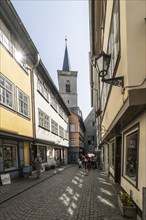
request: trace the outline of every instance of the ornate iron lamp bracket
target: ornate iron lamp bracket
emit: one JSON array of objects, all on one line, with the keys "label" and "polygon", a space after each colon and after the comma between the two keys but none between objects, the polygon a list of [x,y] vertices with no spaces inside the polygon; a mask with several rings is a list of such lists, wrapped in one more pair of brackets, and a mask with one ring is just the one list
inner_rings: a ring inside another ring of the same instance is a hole
[{"label": "ornate iron lamp bracket", "polygon": [[123,89],[124,85],[124,76],[120,77],[112,78],[108,79],[102,78],[102,80],[101,81],[115,86],[122,87]]}]

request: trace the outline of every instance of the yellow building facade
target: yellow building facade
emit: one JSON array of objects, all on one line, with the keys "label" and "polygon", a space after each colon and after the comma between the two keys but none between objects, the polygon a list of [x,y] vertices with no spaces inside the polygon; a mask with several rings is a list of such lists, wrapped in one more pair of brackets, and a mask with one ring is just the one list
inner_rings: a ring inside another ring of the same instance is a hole
[{"label": "yellow building facade", "polygon": [[30,166],[30,158],[29,153],[30,145],[33,139],[33,126],[32,103],[32,84],[31,77],[33,64],[34,66],[37,61],[35,59],[37,51],[34,45],[31,41],[24,27],[20,21],[17,14],[14,9],[11,3],[9,3],[6,1],[2,1],[1,4],[0,35],[0,173],[10,173],[12,178],[21,174],[24,166]]},{"label": "yellow building facade", "polygon": [[[99,149],[101,149],[101,161],[103,168],[112,178],[114,182],[118,183],[121,187],[121,189],[131,195],[137,208],[137,219],[141,219],[145,212],[144,207],[145,203],[144,199],[146,183],[146,161],[145,163],[146,155],[146,70],[146,24],[145,20],[146,16],[146,1],[128,1],[120,0],[116,1],[89,1],[90,19],[90,31],[91,43],[90,60],[91,96],[92,104],[96,109],[96,117],[98,140],[97,140]],[[103,51],[111,56],[108,70],[103,78],[99,76],[97,65],[99,54]]]}]

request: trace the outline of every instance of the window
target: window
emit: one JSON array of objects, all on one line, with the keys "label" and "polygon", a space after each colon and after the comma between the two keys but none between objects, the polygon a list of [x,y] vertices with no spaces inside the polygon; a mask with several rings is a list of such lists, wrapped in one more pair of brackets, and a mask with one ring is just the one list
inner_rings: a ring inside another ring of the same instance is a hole
[{"label": "window", "polygon": [[[2,43],[11,54],[12,52],[13,45],[12,44],[8,38],[9,35],[9,39],[10,38],[10,32],[7,30],[8,31],[4,30],[7,32],[7,36],[8,35],[7,37],[5,34],[2,29],[1,31],[0,29],[0,40]],[[3,24],[4,26],[4,23]]]},{"label": "window", "polygon": [[38,146],[38,151],[42,160],[42,162],[46,162],[46,147],[44,146]]},{"label": "window", "polygon": [[111,54],[111,60],[109,68],[109,73],[110,77],[113,77],[113,75],[115,68],[118,56],[120,49],[120,30],[119,13],[119,1],[114,1],[113,12],[111,23],[111,26],[109,38],[108,50],[108,54]]},{"label": "window", "polygon": [[25,116],[29,117],[30,116],[29,109],[29,105],[30,99],[29,98],[25,93],[18,89],[18,93],[17,91],[18,97],[18,112]]},{"label": "window", "polygon": [[3,148],[4,156],[4,167],[5,171],[12,169],[18,168],[18,159],[17,150],[17,146],[15,145],[4,145],[4,150]]},{"label": "window", "polygon": [[92,126],[95,126],[95,122],[93,120],[91,123]]},{"label": "window", "polygon": [[63,111],[61,107],[59,107],[59,114],[63,119]]},{"label": "window", "polygon": [[42,111],[43,110],[38,109],[39,124],[39,126],[47,130],[50,130],[50,120],[49,116]]},{"label": "window", "polygon": [[44,94],[43,92],[44,97],[48,102],[49,100],[49,96],[48,89],[46,85],[44,85]]},{"label": "window", "polygon": [[95,137],[93,136],[88,136],[88,145],[94,144]]},{"label": "window", "polygon": [[49,116],[48,117],[45,113],[44,117],[45,123],[44,125],[47,130],[49,130],[50,129]]},{"label": "window", "polygon": [[27,63],[26,64],[26,59],[24,59],[24,57],[21,53],[20,51],[22,51],[21,47],[19,45],[16,41],[14,42],[15,46],[13,45],[11,41],[12,41],[10,32],[9,31],[1,20],[1,22],[3,30],[0,29],[0,42],[2,42],[2,43],[5,47],[14,57],[21,66],[27,73],[29,71],[26,69]]},{"label": "window", "polygon": [[138,136],[139,136],[138,132],[138,128],[134,130],[126,134],[125,134],[124,138],[125,144],[125,156],[124,154],[125,162],[125,174],[128,178],[130,180],[135,184],[136,182],[137,172],[138,156]]},{"label": "window", "polygon": [[68,79],[66,82],[66,92],[68,93],[72,92],[70,90],[70,81]]},{"label": "window", "polygon": [[60,125],[59,127],[59,136],[63,138],[64,138],[64,130]]},{"label": "window", "polygon": [[58,125],[52,118],[51,120],[51,132],[57,135],[58,135]]},{"label": "window", "polygon": [[1,103],[11,108],[14,108],[14,85],[1,74],[0,75],[0,103]]},{"label": "window", "polygon": [[70,131],[71,132],[75,132],[75,125],[72,123],[70,123],[70,129],[69,127]]},{"label": "window", "polygon": [[38,76],[38,81],[37,88],[38,90],[47,101],[49,102],[49,91],[48,87],[44,84],[42,79],[39,77]]},{"label": "window", "polygon": [[73,146],[75,146],[75,140],[73,139],[70,140],[70,145]]},{"label": "window", "polygon": [[57,105],[57,103],[54,96],[51,94],[51,102],[50,100],[51,104],[51,105],[54,109],[55,110],[58,112]]},{"label": "window", "polygon": [[40,109],[39,112],[39,126],[44,127],[43,113]]},{"label": "window", "polygon": [[65,130],[65,139],[68,140],[68,131]]},{"label": "window", "polygon": [[49,159],[53,158],[53,149],[49,148],[51,149],[48,149],[48,153]]},{"label": "window", "polygon": [[68,122],[68,118],[66,114],[64,112],[64,119],[67,124]]},{"label": "window", "polygon": [[43,84],[42,80],[38,77],[38,90],[42,95],[43,93]]},{"label": "window", "polygon": [[[111,22],[111,26],[109,36],[108,46],[107,53],[110,54],[111,54],[111,59],[108,72],[107,78],[112,78],[114,75],[116,65],[117,65],[119,53],[120,53],[120,22],[119,17],[120,19],[119,10],[119,0],[115,1],[114,0],[113,11]],[[106,83],[104,83],[103,86],[102,96],[101,98],[102,110],[104,110],[106,103],[110,87],[110,85]]]}]

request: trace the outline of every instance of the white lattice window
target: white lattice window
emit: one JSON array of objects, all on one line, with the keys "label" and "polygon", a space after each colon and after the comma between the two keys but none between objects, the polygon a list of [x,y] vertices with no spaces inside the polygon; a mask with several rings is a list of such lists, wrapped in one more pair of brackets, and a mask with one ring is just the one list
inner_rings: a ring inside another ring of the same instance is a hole
[{"label": "white lattice window", "polygon": [[51,98],[50,102],[52,107],[58,112],[57,105],[57,103],[54,96],[51,94]]},{"label": "white lattice window", "polygon": [[59,136],[63,138],[64,138],[64,130],[60,125],[59,127]]},{"label": "white lattice window", "polygon": [[47,114],[42,111],[43,110],[38,109],[39,124],[39,126],[47,130],[50,130],[50,118]]},{"label": "white lattice window", "polygon": [[14,108],[14,85],[7,79],[1,74],[0,75],[0,103],[1,103],[11,108]]},{"label": "white lattice window", "polygon": [[29,96],[27,96],[24,92],[19,89],[17,90],[17,94],[18,98],[17,96],[18,100],[18,112],[23,115],[29,117],[30,115],[30,109],[29,111],[30,105],[30,100]]},{"label": "white lattice window", "polygon": [[51,129],[52,133],[54,133],[58,135],[58,125],[52,118],[51,121]]},{"label": "white lattice window", "polygon": [[40,109],[39,111],[39,126],[44,127],[44,119],[43,115],[44,115],[42,111]]}]

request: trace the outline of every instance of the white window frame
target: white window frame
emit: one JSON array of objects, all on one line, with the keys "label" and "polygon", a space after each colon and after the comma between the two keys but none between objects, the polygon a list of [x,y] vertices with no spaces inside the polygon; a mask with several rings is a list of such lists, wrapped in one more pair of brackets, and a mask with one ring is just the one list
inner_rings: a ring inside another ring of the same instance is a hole
[{"label": "white window frame", "polygon": [[52,118],[51,120],[51,132],[57,135],[58,135],[58,125]]},{"label": "white window frame", "polygon": [[[18,88],[17,89],[17,96],[18,110],[19,113],[24,116],[30,118],[30,97],[28,95]],[[20,94],[22,94],[22,98],[20,98]],[[22,105],[21,107],[20,105],[20,101]],[[21,109],[22,108],[24,109]]]},{"label": "white window frame", "polygon": [[63,126],[62,128],[59,124],[59,136],[63,138],[64,138],[64,131]]},{"label": "white window frame", "polygon": [[38,79],[37,88],[40,93],[43,94],[43,82],[40,78],[39,76]]},{"label": "white window frame", "polygon": [[50,102],[51,106],[58,112],[58,108],[57,103],[54,96],[51,94],[49,95],[51,96],[50,100],[51,98]]},{"label": "white window frame", "polygon": [[[119,6],[119,1],[117,0],[118,1],[114,1],[113,7],[113,12],[111,22],[111,27],[109,35],[108,51],[106,52],[109,54],[111,54],[111,61],[109,66],[107,78],[112,78],[114,73],[116,64],[118,59],[118,55],[120,51],[120,26],[119,15],[120,11]],[[103,83],[101,101],[102,109],[103,111],[106,105],[107,99],[109,93],[110,87],[110,85],[106,83]]]},{"label": "white window frame", "polygon": [[46,129],[46,130],[50,131],[50,117],[40,109],[38,107],[38,125],[42,128]]},{"label": "white window frame", "polygon": [[[3,82],[3,86],[1,82],[0,85],[0,103],[10,108],[14,109],[14,84],[7,79],[0,73],[0,82],[1,80],[2,79],[4,83]],[[7,87],[8,83],[10,85],[11,89]]]},{"label": "white window frame", "polygon": [[39,108],[38,112],[39,122],[39,126],[44,127],[44,114],[43,113]]},{"label": "white window frame", "polygon": [[65,130],[65,139],[68,140],[69,136],[68,135],[68,131]]}]

